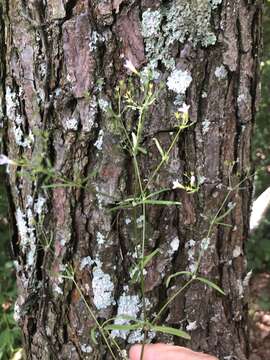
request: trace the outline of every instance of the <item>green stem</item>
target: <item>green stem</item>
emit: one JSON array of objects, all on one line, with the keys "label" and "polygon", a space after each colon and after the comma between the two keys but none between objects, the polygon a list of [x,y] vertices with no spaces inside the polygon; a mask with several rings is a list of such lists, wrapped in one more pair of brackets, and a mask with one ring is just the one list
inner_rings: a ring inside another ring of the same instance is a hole
[{"label": "green stem", "polygon": [[175,145],[177,141],[182,130],[182,127],[180,126],[172,142],[162,158],[162,159],[152,174],[149,179],[145,186],[143,191],[145,192],[148,187],[149,189],[149,186],[159,172],[164,163],[165,162],[166,162],[171,151]]},{"label": "green stem", "polygon": [[[143,221],[142,236],[142,240],[141,259],[141,266],[140,270],[141,284],[142,300],[143,316],[143,320],[145,323],[146,319],[146,310],[145,295],[145,291],[144,272],[144,256],[145,250],[146,230],[146,205],[144,202],[142,206],[143,212]],[[144,336],[140,358],[140,360],[143,360],[144,349],[147,337],[147,332],[145,328],[143,329],[144,333]]]},{"label": "green stem", "polygon": [[154,320],[153,323],[156,323],[157,321],[160,317],[169,304],[186,288],[194,281],[194,280],[193,276],[187,283],[174,294],[172,295],[162,307],[159,311]]},{"label": "green stem", "polygon": [[74,276],[72,276],[72,280],[76,287],[78,291],[80,296],[83,300],[85,304],[88,311],[96,324],[98,329],[102,336],[110,352],[113,359],[116,360],[117,360],[112,349],[104,332],[95,315],[92,310],[88,304],[77,283],[74,278]]},{"label": "green stem", "polygon": [[[229,198],[232,192],[233,192],[238,188],[239,188],[242,183],[247,180],[248,177],[245,178],[236,185],[233,187],[231,187],[231,179],[229,175],[229,190],[222,203],[217,212],[215,213],[214,217],[211,221],[208,230],[206,238],[209,238],[212,232],[213,228],[216,223],[217,218],[221,211],[225,206],[225,205]],[[205,251],[203,248],[200,251],[197,263],[196,264],[195,270],[193,274],[194,276],[195,277],[196,277],[201,261],[203,255]]]}]

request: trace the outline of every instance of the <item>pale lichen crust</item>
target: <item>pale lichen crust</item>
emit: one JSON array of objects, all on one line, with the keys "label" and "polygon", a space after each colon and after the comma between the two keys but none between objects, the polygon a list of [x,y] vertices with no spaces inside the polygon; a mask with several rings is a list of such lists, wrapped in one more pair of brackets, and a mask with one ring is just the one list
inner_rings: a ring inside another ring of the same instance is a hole
[{"label": "pale lichen crust", "polygon": [[216,9],[219,4],[221,4],[222,0],[192,0],[188,2],[185,0],[173,0],[162,6],[157,10],[153,10],[149,9],[142,13],[142,34],[144,38],[147,57],[150,63],[150,67],[154,70],[159,60],[167,69],[174,69],[175,65],[175,61],[170,52],[172,44],[177,42],[182,44],[187,41],[191,43],[195,47],[199,46],[206,47],[216,44],[216,36],[212,28],[211,21],[212,10]]}]

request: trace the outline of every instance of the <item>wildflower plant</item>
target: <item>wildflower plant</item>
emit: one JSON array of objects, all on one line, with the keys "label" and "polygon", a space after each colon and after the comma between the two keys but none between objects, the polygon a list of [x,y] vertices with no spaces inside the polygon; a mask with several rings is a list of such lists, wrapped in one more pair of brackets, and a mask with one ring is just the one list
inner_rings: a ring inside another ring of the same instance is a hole
[{"label": "wildflower plant", "polygon": [[[228,205],[232,195],[246,179],[235,185],[230,181],[229,189],[221,206],[217,211],[213,218],[209,219],[209,226],[206,237],[201,241],[200,251],[194,267],[189,271],[181,271],[171,274],[166,280],[166,288],[170,285],[171,281],[183,276],[186,280],[183,286],[175,291],[164,303],[156,314],[148,315],[145,285],[146,267],[163,252],[158,248],[147,254],[147,241],[149,231],[147,221],[149,209],[153,207],[179,207],[182,203],[168,198],[172,191],[179,189],[191,195],[199,191],[200,183],[194,172],[184,173],[184,181],[174,180],[171,187],[157,187],[157,180],[163,167],[169,163],[172,152],[180,140],[182,133],[194,125],[190,120],[189,113],[190,106],[183,102],[174,115],[174,124],[169,144],[165,147],[154,135],[151,142],[155,147],[159,156],[156,166],[150,170],[146,179],[144,179],[143,162],[149,155],[149,149],[146,148],[144,139],[151,108],[158,100],[162,85],[155,84],[150,73],[145,78],[145,74],[141,75],[131,62],[127,61],[124,65],[131,74],[126,81],[121,80],[115,90],[115,96],[112,107],[107,108],[107,115],[111,119],[113,130],[119,137],[123,152],[130,158],[132,165],[132,176],[131,193],[125,198],[116,201],[109,206],[107,210],[112,213],[116,214],[127,211],[132,212],[136,254],[130,274],[130,283],[138,285],[140,291],[138,295],[141,302],[141,318],[136,318],[127,314],[120,314],[101,323],[85,297],[76,278],[76,271],[69,264],[60,276],[67,281],[71,281],[76,288],[95,324],[91,332],[91,339],[95,345],[99,338],[108,349],[113,359],[127,359],[127,355],[117,342],[115,334],[122,331],[141,331],[143,335],[143,344],[140,358],[143,359],[144,345],[151,340],[150,333],[164,333],[169,335],[181,337],[188,340],[190,336],[187,332],[161,323],[162,316],[168,307],[191,283],[198,281],[203,283],[224,295],[223,290],[216,284],[200,275],[200,265],[202,257],[208,245],[214,226],[230,226],[223,222],[227,215],[232,211],[233,207]],[[42,187],[48,189],[56,187],[83,187],[86,192],[89,176],[83,179],[75,176],[72,181],[63,176],[53,167],[52,163],[41,155],[30,161],[24,158],[17,160],[10,159],[5,155],[0,155],[0,164],[17,167],[19,175],[29,177],[32,181],[42,177]],[[43,230],[43,224],[40,220],[35,226],[45,253],[49,253],[53,238]],[[137,225],[140,218],[140,226]]]},{"label": "wildflower plant", "polygon": [[[108,115],[112,120],[115,133],[119,135],[123,151],[129,156],[132,162],[133,173],[132,192],[128,197],[116,202],[107,210],[114,213],[132,211],[136,240],[136,260],[130,272],[130,281],[134,284],[139,284],[142,307],[142,313],[140,318],[136,318],[127,314],[119,314],[115,317],[100,323],[91,309],[78,286],[76,279],[76,270],[71,270],[72,276],[67,275],[74,283],[89,309],[89,313],[96,323],[96,327],[91,332],[92,341],[96,344],[98,332],[103,339],[113,359],[119,358],[128,359],[125,351],[121,349],[115,338],[115,333],[128,331],[130,332],[143,331],[143,344],[140,359],[143,360],[144,345],[151,340],[150,334],[154,332],[190,339],[190,335],[183,330],[160,323],[162,316],[170,304],[194,281],[202,282],[223,295],[223,290],[213,282],[199,275],[199,268],[203,254],[207,247],[214,225],[222,224],[221,220],[229,214],[232,208],[221,214],[232,192],[238,189],[239,185],[230,188],[221,207],[210,222],[206,238],[202,242],[198,259],[193,271],[181,271],[170,275],[166,280],[167,288],[173,279],[183,275],[187,282],[169,297],[155,315],[149,315],[147,309],[147,300],[145,294],[145,281],[146,267],[162,252],[158,247],[150,253],[146,253],[148,233],[147,224],[148,210],[153,206],[177,207],[181,205],[181,201],[166,200],[166,195],[178,188],[192,195],[199,191],[199,185],[194,173],[185,174],[186,181],[184,185],[177,180],[173,182],[172,187],[160,188],[155,188],[156,181],[162,168],[169,163],[171,152],[180,140],[181,133],[194,125],[190,122],[189,113],[189,105],[183,103],[174,116],[175,121],[174,130],[171,134],[171,142],[165,149],[156,137],[151,138],[159,154],[159,159],[156,167],[152,169],[146,180],[143,176],[143,170],[141,162],[141,158],[149,156],[148,151],[144,144],[144,134],[151,106],[157,101],[160,89],[155,85],[151,78],[151,74],[146,78],[141,75],[131,62],[127,61],[125,66],[132,75],[126,82],[121,80],[115,92],[115,101],[116,107],[108,109]],[[139,89],[133,86],[133,82],[140,84]],[[140,218],[140,226],[137,225]]]}]

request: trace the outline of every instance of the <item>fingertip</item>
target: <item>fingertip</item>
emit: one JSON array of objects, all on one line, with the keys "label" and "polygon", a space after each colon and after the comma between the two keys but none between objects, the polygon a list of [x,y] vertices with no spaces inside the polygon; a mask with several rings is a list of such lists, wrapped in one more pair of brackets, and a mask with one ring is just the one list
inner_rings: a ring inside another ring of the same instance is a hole
[{"label": "fingertip", "polygon": [[142,345],[137,344],[135,345],[134,345],[130,348],[129,353],[129,360],[139,360],[140,352],[141,354],[141,349]]}]

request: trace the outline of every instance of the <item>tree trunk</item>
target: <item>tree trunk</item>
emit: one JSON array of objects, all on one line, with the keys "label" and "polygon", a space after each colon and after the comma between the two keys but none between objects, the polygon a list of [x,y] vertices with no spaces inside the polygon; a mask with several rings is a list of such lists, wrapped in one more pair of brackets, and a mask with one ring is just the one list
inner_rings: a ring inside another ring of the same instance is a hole
[{"label": "tree trunk", "polygon": [[[139,161],[142,177],[147,179],[159,160],[160,155],[153,142],[153,136],[158,139],[164,149],[169,146],[174,131],[175,113],[184,100],[190,107],[190,126],[181,133],[179,140],[152,185],[153,191],[163,188],[171,188],[161,199],[181,202],[181,206],[148,206],[146,220],[146,254],[158,248],[161,252],[146,266],[145,295],[149,301],[147,313],[150,321],[170,296],[186,282],[185,277],[176,277],[166,289],[165,282],[169,275],[178,271],[193,270],[203,244],[205,248],[199,267],[199,274],[219,285],[227,295],[222,296],[212,288],[196,280],[171,302],[158,323],[190,331],[191,341],[157,333],[152,341],[169,341],[213,354],[220,359],[248,359],[247,302],[245,246],[249,230],[249,216],[252,190],[251,165],[251,140],[258,90],[258,51],[260,47],[261,0],[154,0],[77,0],[0,0],[1,44],[1,95],[5,151],[9,158],[16,161],[18,166],[8,165],[8,180],[14,227],[13,244],[19,292],[14,314],[23,331],[27,359],[111,359],[111,354],[97,330],[97,345],[89,335],[96,324],[86,305],[101,322],[117,315],[125,305],[138,318],[142,310],[140,286],[131,283],[131,273],[137,244],[131,219],[135,212],[139,231],[141,210],[107,211],[115,202],[130,196],[134,179],[131,158],[121,145],[119,135],[112,125],[109,107],[116,108],[115,95],[119,81],[131,77],[137,93],[140,87],[139,80],[122,65],[128,58],[141,74],[151,68],[155,88],[159,88],[158,98],[146,115],[146,125],[143,131],[143,143],[148,155],[140,154]],[[123,333],[116,339],[124,350],[131,342],[143,340],[140,332]],[[191,194],[182,189],[171,189],[174,181],[199,186],[199,191]],[[67,266],[72,266],[77,286],[63,275]],[[212,227],[208,235],[210,221],[228,211],[227,215]],[[136,121],[136,116],[123,118],[126,123]],[[53,187],[44,187],[53,176]]]}]

